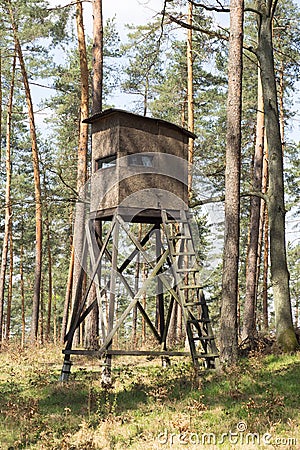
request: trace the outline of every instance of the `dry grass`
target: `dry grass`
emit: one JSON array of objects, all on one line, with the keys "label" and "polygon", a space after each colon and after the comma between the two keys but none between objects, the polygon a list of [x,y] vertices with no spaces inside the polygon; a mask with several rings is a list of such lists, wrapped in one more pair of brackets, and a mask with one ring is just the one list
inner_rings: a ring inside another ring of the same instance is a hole
[{"label": "dry grass", "polygon": [[190,364],[175,359],[171,367],[162,370],[159,359],[150,361],[126,359],[117,359],[113,365],[114,387],[107,391],[101,387],[99,361],[75,358],[70,382],[62,384],[58,380],[62,362],[61,348],[51,347],[22,349],[12,345],[0,353],[0,449],[72,450],[115,449],[158,449],[201,448],[205,449],[300,448],[299,421],[300,417],[299,400],[300,355],[279,356],[270,355],[263,357],[257,353],[226,373],[204,372],[200,382],[195,381]]}]

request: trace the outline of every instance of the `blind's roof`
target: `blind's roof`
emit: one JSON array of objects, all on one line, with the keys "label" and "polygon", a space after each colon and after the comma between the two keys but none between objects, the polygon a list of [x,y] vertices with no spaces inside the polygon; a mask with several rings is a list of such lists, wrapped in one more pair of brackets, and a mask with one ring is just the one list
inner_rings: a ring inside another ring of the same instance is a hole
[{"label": "blind's roof", "polygon": [[99,120],[99,119],[106,118],[113,115],[124,115],[130,117],[134,123],[135,119],[138,118],[147,121],[155,122],[159,124],[160,123],[167,127],[171,128],[176,129],[182,133],[195,140],[196,135],[182,127],[172,123],[164,120],[140,115],[120,109],[111,108],[98,113],[97,113],[92,116],[88,118],[83,120],[83,122],[91,124]]}]

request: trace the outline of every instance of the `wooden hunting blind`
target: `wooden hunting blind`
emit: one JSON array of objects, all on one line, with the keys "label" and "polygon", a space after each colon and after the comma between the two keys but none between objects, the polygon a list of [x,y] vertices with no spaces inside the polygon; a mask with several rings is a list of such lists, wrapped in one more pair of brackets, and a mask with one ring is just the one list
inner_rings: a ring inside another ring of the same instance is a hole
[{"label": "wooden hunting blind", "polygon": [[91,182],[91,212],[94,217],[105,217],[112,216],[117,207],[136,209],[137,218],[143,215],[139,212],[141,207],[159,215],[162,208],[177,209],[187,208],[188,200],[188,141],[195,136],[183,128],[162,120],[141,116],[121,110],[109,109],[86,120],[86,122],[91,123],[92,133],[92,156],[93,176]]},{"label": "wooden hunting blind", "polygon": [[[106,358],[105,368],[109,373],[112,355],[192,356],[195,368],[199,368],[199,359],[203,360],[206,367],[214,367],[217,351],[206,302],[201,283],[200,269],[197,259],[197,246],[191,213],[188,208],[188,142],[196,136],[183,128],[163,120],[145,117],[117,109],[108,109],[84,121],[91,124],[92,140],[92,176],[90,182],[90,207],[85,227],[84,245],[81,256],[82,262],[86,257],[90,268],[87,283],[83,282],[86,265],[82,264],[82,269],[77,283],[69,329],[66,338],[65,357],[61,377],[62,381],[68,379],[70,371],[70,354],[87,354]],[[133,349],[133,340],[130,336],[121,348],[114,348],[114,339],[124,324],[129,322],[138,311],[157,343],[152,349]],[[94,308],[99,312],[97,349],[73,349],[74,333]],[[180,349],[168,349],[171,324],[179,309],[189,345],[189,352]],[[89,296],[93,283],[96,287],[96,297],[90,301]],[[121,309],[117,306],[119,297],[128,297]],[[141,264],[147,277],[141,275]],[[117,292],[121,285],[123,290],[121,295]],[[142,224],[137,232],[136,222]],[[141,301],[149,295],[149,302]]]}]

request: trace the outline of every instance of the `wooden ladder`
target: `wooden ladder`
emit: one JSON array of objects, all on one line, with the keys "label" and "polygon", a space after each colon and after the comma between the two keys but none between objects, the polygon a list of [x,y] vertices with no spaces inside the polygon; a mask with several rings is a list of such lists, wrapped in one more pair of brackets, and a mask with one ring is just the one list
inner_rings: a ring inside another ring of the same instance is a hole
[{"label": "wooden ladder", "polygon": [[218,355],[217,349],[209,315],[208,306],[203,291],[203,287],[200,282],[200,269],[197,259],[196,251],[191,226],[191,213],[187,211],[180,211],[179,215],[167,210],[162,210],[162,218],[163,228],[169,250],[169,256],[175,284],[174,290],[175,290],[181,306],[192,359],[196,370],[200,369],[199,359],[203,360],[206,368],[215,368]]}]

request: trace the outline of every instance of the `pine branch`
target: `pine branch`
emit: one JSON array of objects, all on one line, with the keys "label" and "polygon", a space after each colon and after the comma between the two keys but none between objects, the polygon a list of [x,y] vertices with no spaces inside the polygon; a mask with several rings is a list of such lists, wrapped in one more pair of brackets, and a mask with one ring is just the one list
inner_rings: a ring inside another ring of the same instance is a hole
[{"label": "pine branch", "polygon": [[[229,41],[229,33],[228,36],[227,36],[216,31],[204,29],[199,27],[195,25],[191,25],[169,14],[167,14],[167,15],[171,22],[172,22],[176,23],[184,28],[189,29],[200,32],[209,36],[213,38],[217,38],[222,40]],[[256,55],[257,54],[255,49],[251,46],[249,46],[243,45],[243,49],[247,50],[252,53]],[[222,28],[224,32],[225,31],[228,31],[226,30]]]},{"label": "pine branch", "polygon": [[220,1],[217,1],[217,2],[220,6],[218,7],[210,6],[200,3],[198,3],[192,0],[188,0],[193,6],[202,8],[208,11],[223,12],[230,12],[230,11],[229,7],[226,7],[222,5]]},{"label": "pine branch", "polygon": [[195,25],[191,25],[169,14],[167,14],[168,18],[173,22],[179,25],[184,28],[189,29],[203,33],[211,37],[215,37],[224,40],[228,41],[230,36],[226,36],[216,31],[209,30],[202,28],[199,27]]}]

